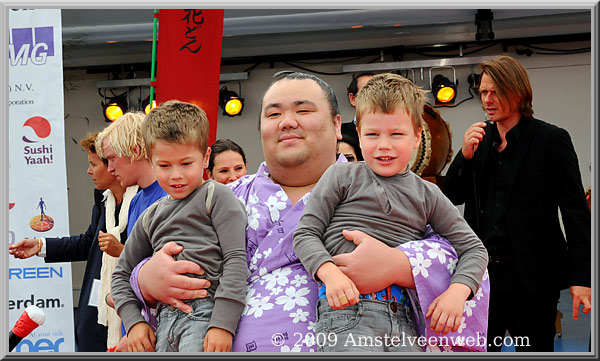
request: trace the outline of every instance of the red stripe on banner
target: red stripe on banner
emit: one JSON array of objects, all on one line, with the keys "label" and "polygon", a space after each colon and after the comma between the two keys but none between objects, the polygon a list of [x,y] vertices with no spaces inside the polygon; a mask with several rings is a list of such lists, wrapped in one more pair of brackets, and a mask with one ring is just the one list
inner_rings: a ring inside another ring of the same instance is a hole
[{"label": "red stripe on banner", "polygon": [[218,114],[218,98],[224,10],[220,9],[203,10],[195,9],[160,9],[159,14],[159,26],[157,59],[156,98],[158,104],[173,99],[184,101],[200,106],[206,113],[210,123],[209,144],[213,143],[216,138]]}]

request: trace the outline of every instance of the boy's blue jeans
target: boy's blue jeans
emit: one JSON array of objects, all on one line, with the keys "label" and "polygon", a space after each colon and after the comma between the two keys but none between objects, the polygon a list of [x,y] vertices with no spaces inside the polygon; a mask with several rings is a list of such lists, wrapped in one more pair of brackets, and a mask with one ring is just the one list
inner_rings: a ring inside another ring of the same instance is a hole
[{"label": "boy's blue jeans", "polygon": [[342,310],[333,310],[329,305],[327,299],[318,299],[315,341],[319,352],[422,352],[417,333],[414,328],[410,308],[396,302],[360,299],[358,304],[350,306]]},{"label": "boy's blue jeans", "polygon": [[214,306],[213,299],[193,299],[195,300],[184,301],[193,308],[193,313],[187,314],[172,306],[161,304],[158,313],[158,326],[156,332],[156,344],[155,348],[156,352],[203,352],[203,344],[208,328]]}]

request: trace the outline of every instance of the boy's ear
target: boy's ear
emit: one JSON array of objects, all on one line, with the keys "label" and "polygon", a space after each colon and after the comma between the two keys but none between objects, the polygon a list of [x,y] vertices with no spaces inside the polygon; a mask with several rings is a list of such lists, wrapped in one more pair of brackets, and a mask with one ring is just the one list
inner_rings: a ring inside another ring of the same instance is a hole
[{"label": "boy's ear", "polygon": [[139,145],[135,145],[132,150],[133,150],[134,156],[135,154],[135,159],[139,159],[139,158],[141,154],[141,149]]},{"label": "boy's ear", "polygon": [[205,153],[204,164],[204,169],[207,169],[208,167],[209,160],[211,152],[211,148],[209,147],[208,147]]},{"label": "boy's ear", "polygon": [[416,139],[414,149],[417,149],[419,146],[421,141],[422,133],[422,127],[421,127],[417,129]]}]

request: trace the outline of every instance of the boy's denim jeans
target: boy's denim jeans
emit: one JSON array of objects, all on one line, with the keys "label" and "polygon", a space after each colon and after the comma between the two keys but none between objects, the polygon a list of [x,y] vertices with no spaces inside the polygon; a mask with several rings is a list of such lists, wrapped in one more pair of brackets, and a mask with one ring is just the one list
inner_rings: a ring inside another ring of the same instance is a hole
[{"label": "boy's denim jeans", "polygon": [[424,352],[419,343],[418,335],[413,326],[410,306],[406,307],[396,302],[360,299],[358,304],[350,306],[342,310],[333,310],[329,305],[327,299],[318,299],[315,341],[319,352]]},{"label": "boy's denim jeans", "polygon": [[158,312],[158,326],[156,332],[156,344],[155,348],[156,352],[203,352],[203,344],[205,335],[206,335],[214,306],[212,299],[195,299],[185,302],[193,308],[193,312],[189,314],[183,312],[173,306],[162,304]]}]

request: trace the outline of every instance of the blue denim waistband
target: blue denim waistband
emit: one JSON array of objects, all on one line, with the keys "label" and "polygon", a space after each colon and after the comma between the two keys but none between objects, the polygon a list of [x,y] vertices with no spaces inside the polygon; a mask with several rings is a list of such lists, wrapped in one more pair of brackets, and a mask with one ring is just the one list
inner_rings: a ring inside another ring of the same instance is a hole
[{"label": "blue denim waistband", "polygon": [[[365,294],[361,294],[359,298],[363,299],[376,300],[392,302],[396,302],[406,306],[410,305],[410,301],[407,293],[405,288],[396,285],[392,285],[381,290],[373,293]],[[318,283],[318,297],[323,299],[327,299],[326,292],[326,286],[322,283]]]}]

